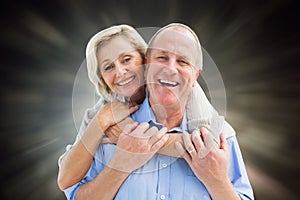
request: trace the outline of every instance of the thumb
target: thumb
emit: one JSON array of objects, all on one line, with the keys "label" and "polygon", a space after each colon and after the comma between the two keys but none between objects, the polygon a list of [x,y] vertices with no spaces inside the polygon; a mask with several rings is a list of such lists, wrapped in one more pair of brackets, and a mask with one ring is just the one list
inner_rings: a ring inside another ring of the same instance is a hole
[{"label": "thumb", "polygon": [[220,136],[220,149],[222,149],[227,152],[228,150],[228,144],[226,139],[223,133],[221,133]]}]

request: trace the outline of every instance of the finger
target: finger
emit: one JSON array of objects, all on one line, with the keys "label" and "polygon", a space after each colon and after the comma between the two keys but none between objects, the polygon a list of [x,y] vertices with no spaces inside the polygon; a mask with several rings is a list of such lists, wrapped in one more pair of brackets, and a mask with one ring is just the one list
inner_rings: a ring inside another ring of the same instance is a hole
[{"label": "finger", "polygon": [[182,157],[187,161],[190,166],[191,166],[192,160],[190,156],[186,150],[184,148],[180,142],[176,142],[175,145],[176,148],[181,157]]},{"label": "finger", "polygon": [[205,127],[201,127],[200,129],[200,133],[202,140],[203,141],[204,141],[206,136],[207,136],[208,132],[208,131]]},{"label": "finger", "polygon": [[137,109],[138,111],[139,105],[134,105],[136,106],[133,106],[129,108],[129,112],[130,114],[136,111]]},{"label": "finger", "polygon": [[215,148],[214,143],[215,143],[212,138],[209,134],[207,129],[203,127],[201,129],[200,127],[201,137],[203,142],[203,146],[201,150],[202,151],[198,151],[198,157],[201,159],[205,157],[210,153],[213,148]]},{"label": "finger", "polygon": [[143,137],[149,139],[150,138],[157,133],[158,133],[158,128],[154,126],[145,131],[145,133],[141,135]]},{"label": "finger", "polygon": [[130,101],[129,104],[130,107],[138,105],[136,102],[132,101]]},{"label": "finger", "polygon": [[207,129],[203,127],[200,128],[201,135],[205,148],[211,148],[209,147],[213,146],[214,143],[212,138],[209,134]]},{"label": "finger", "polygon": [[226,153],[228,150],[228,144],[226,139],[223,133],[221,133],[220,136],[220,149],[223,149]]},{"label": "finger", "polygon": [[166,134],[164,135],[154,144],[153,144],[151,148],[151,152],[156,152],[160,149],[161,149],[164,144],[166,143],[169,138],[169,136],[170,135]]},{"label": "finger", "polygon": [[158,141],[166,134],[167,130],[166,126],[165,128],[164,126],[163,128],[156,132],[157,133],[152,134],[148,142],[150,146],[151,145],[152,146]]},{"label": "finger", "polygon": [[204,146],[203,142],[200,136],[200,130],[197,129],[193,131],[192,134],[192,140],[194,144],[197,151],[197,152],[201,151],[201,150]]},{"label": "finger", "polygon": [[135,128],[137,127],[138,123],[136,122],[129,124],[125,126],[124,130],[122,132],[125,134],[129,134],[134,131]]},{"label": "finger", "polygon": [[215,148],[215,143],[211,135],[210,134],[206,134],[208,135],[204,136],[204,140],[203,142],[205,147],[208,152],[214,148]]},{"label": "finger", "polygon": [[195,148],[191,141],[190,137],[190,133],[189,135],[188,133],[184,131],[183,134],[183,139],[185,147],[188,152],[192,157],[193,158],[195,156],[197,156],[197,153]]},{"label": "finger", "polygon": [[139,124],[133,132],[132,131],[130,135],[137,137],[141,137],[141,135],[145,133],[145,131],[149,129],[149,124],[146,122],[142,122],[144,123]]},{"label": "finger", "polygon": [[191,140],[188,133],[184,131],[182,135],[183,135],[183,140],[185,149],[188,150],[188,149],[192,144]]}]

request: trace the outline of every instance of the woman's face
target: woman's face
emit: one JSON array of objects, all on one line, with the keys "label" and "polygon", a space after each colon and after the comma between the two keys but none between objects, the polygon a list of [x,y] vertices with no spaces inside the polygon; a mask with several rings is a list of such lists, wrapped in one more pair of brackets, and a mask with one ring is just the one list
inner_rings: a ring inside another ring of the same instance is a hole
[{"label": "woman's face", "polygon": [[121,36],[116,36],[101,45],[98,49],[97,54],[98,66],[100,69],[101,75],[105,82],[111,90],[118,94],[126,97],[130,97],[134,94],[140,90],[138,90],[144,83],[144,77],[143,60],[138,50],[137,51],[126,37],[119,35]]}]

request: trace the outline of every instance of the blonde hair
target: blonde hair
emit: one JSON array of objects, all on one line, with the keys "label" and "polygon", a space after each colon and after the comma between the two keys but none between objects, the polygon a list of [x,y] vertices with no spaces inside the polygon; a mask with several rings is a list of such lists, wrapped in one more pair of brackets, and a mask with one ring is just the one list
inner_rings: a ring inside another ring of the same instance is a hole
[{"label": "blonde hair", "polygon": [[146,53],[146,54],[148,57],[151,51],[151,46],[152,46],[154,41],[159,34],[165,30],[169,28],[175,28],[177,27],[182,28],[190,32],[194,38],[195,40],[198,53],[199,57],[198,55],[195,65],[196,70],[202,70],[203,64],[203,58],[201,46],[199,39],[195,32],[189,27],[186,25],[179,23],[171,23],[161,28],[153,35],[148,44],[148,49]]},{"label": "blonde hair", "polygon": [[95,34],[89,41],[86,48],[86,58],[88,74],[90,81],[95,85],[97,93],[105,100],[111,101],[116,94],[110,89],[101,76],[100,70],[98,66],[97,53],[99,47],[105,42],[110,40],[114,37],[120,35],[124,36],[125,38],[129,40],[136,50],[138,50],[144,61],[145,56],[147,48],[147,45],[144,40],[134,28],[128,25],[116,25],[103,30]]}]

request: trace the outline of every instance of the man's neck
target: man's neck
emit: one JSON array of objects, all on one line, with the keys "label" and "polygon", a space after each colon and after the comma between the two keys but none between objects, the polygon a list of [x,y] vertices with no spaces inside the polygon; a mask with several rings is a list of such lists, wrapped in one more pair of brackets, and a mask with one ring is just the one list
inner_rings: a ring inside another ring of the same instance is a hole
[{"label": "man's neck", "polygon": [[170,129],[177,127],[179,127],[182,121],[183,116],[184,112],[184,107],[183,107],[179,104],[167,106],[163,106],[158,104],[153,103],[149,98],[149,102],[152,110],[156,118],[156,121],[161,124]]}]

